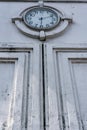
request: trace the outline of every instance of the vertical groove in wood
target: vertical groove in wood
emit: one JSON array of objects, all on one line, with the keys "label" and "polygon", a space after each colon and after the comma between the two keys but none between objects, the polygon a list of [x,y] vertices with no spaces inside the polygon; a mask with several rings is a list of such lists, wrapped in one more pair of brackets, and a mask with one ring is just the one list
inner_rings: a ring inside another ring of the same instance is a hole
[{"label": "vertical groove in wood", "polygon": [[39,130],[44,130],[44,106],[43,108],[44,104],[44,103],[43,99],[44,101],[43,91],[44,87],[43,89],[43,63],[42,59],[43,61],[42,56],[42,43],[39,48],[40,48],[40,53],[39,57],[40,61],[39,62],[39,66],[40,70],[39,68],[40,81],[40,86],[39,84],[40,88],[39,86],[40,92],[39,90],[40,95],[40,99],[39,97],[40,103],[40,117],[41,125],[41,129]]},{"label": "vertical groove in wood", "polygon": [[42,74],[43,78],[42,76],[43,82],[43,118],[44,130],[46,130],[46,121],[45,112],[46,114],[45,105],[45,75],[44,62],[44,44],[42,44]]}]

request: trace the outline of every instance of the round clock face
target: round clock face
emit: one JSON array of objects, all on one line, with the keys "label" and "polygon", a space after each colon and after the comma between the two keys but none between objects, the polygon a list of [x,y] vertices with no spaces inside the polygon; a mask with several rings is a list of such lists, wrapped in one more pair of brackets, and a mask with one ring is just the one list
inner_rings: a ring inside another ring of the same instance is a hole
[{"label": "round clock face", "polygon": [[26,25],[33,29],[40,30],[48,30],[53,28],[60,22],[60,18],[56,12],[56,11],[53,10],[49,8],[45,7],[35,7],[31,9],[26,11],[26,12],[23,17],[24,21]]}]

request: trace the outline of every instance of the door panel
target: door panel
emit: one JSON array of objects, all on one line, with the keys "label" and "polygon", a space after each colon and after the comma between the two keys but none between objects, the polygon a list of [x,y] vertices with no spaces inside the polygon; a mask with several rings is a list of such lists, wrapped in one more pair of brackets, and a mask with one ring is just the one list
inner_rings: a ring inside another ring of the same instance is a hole
[{"label": "door panel", "polygon": [[[62,67],[60,69],[60,73],[62,73],[61,76],[61,80],[63,80],[62,83],[63,81],[63,86],[60,87],[64,88],[64,92],[65,94],[64,99],[67,99],[63,102],[66,102],[67,106],[68,120],[70,128],[75,129],[76,129],[76,126],[74,125],[76,122],[76,120],[74,116],[76,112],[76,116],[78,123],[77,121],[78,125],[79,123],[80,129],[84,129],[86,130],[87,128],[87,114],[86,116],[87,110],[87,105],[86,101],[87,95],[87,90],[86,86],[87,82],[87,53],[80,53],[76,52],[78,53],[65,53],[59,54],[59,59],[60,59],[59,61]],[[73,102],[72,100],[73,98]]]},{"label": "door panel", "polygon": [[87,100],[86,102],[87,96],[87,59],[83,59],[82,61],[82,58],[79,62],[78,60],[77,63],[73,63],[72,66],[72,71],[73,81],[75,84],[76,89],[75,92],[76,90],[77,100],[79,104],[78,104],[80,111],[78,111],[82,114],[80,115],[82,120],[81,119],[83,126],[84,124],[84,129],[87,129]]},{"label": "door panel", "polygon": [[39,130],[43,130],[43,108],[42,110],[43,105],[42,82],[41,75],[41,71],[40,67],[41,67],[40,55],[41,57],[39,45],[33,44],[35,45],[29,44],[24,45],[26,44],[3,43],[4,44],[0,44],[0,106],[3,106],[1,107],[0,108],[0,129],[5,130],[3,129],[14,130],[35,130],[36,128]]},{"label": "door panel", "polygon": [[10,129],[12,126],[15,130],[15,128],[20,129],[21,121],[22,105],[22,101],[23,81],[24,65],[24,54],[11,53],[12,54],[8,53],[0,53],[0,106],[3,106],[1,107],[0,108],[0,125],[1,129],[4,129],[5,127]]},{"label": "door panel", "polygon": [[12,62],[8,60],[7,63],[4,59],[3,62],[1,59],[0,62],[0,107],[1,105],[0,110],[0,129],[3,129],[1,128],[7,124],[6,122],[8,121],[6,119],[8,118],[10,106],[11,99],[12,87],[12,83],[14,76],[14,72],[15,62]]},{"label": "door panel", "polygon": [[[46,90],[47,94],[46,99],[46,123],[49,124],[49,130],[52,130],[53,126],[54,128],[55,126],[56,130],[62,129],[71,130],[86,130],[87,128],[87,105],[86,101],[87,97],[87,55],[87,46],[83,44],[83,45],[80,44],[71,46],[67,44],[66,47],[63,43],[62,45],[53,44],[51,45],[46,45],[45,48],[45,52],[47,57],[47,61],[45,62],[45,66],[47,66],[46,70],[46,75],[48,75],[48,77],[45,83],[46,85]],[[53,119],[53,123],[51,122]],[[54,123],[55,120],[55,125]],[[49,117],[49,121],[48,119]]]}]

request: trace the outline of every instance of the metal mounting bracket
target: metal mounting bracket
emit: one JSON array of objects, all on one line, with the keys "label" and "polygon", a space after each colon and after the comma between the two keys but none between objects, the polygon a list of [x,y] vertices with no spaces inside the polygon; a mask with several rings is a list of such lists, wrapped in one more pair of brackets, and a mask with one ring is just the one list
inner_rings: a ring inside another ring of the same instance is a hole
[{"label": "metal mounting bracket", "polygon": [[22,21],[22,16],[18,16],[20,17],[16,17],[12,18],[12,23],[15,23],[16,20]]},{"label": "metal mounting bracket", "polygon": [[72,21],[73,21],[71,17],[62,17],[61,19],[62,21],[66,20],[70,23],[72,23]]},{"label": "metal mounting bracket", "polygon": [[39,37],[41,41],[42,41],[46,40],[46,36],[44,31],[40,31],[40,33]]},{"label": "metal mounting bracket", "polygon": [[43,0],[39,0],[38,3],[40,7],[43,7],[44,5],[44,1]]}]

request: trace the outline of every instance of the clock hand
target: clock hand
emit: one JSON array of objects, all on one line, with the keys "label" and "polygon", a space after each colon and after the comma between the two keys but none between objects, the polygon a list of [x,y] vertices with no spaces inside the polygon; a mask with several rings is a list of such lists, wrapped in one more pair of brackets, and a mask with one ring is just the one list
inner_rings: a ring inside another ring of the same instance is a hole
[{"label": "clock hand", "polygon": [[38,19],[42,21],[44,19],[41,17]]},{"label": "clock hand", "polygon": [[40,20],[43,20],[44,19],[52,17],[50,16],[46,17],[42,17],[38,19]]},{"label": "clock hand", "polygon": [[38,19],[41,20],[41,24],[42,26],[42,22],[43,18],[42,17]]}]

